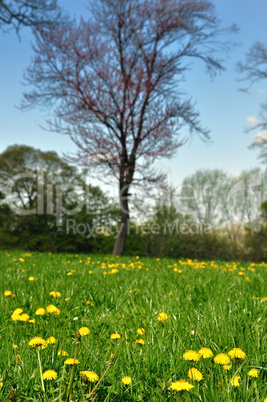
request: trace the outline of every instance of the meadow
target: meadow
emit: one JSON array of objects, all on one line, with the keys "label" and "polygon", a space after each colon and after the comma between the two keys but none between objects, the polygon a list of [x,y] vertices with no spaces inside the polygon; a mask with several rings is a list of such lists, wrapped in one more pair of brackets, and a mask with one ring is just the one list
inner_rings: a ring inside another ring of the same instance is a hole
[{"label": "meadow", "polygon": [[91,255],[75,255],[44,253],[13,252],[0,252],[1,275],[0,290],[1,305],[0,326],[1,355],[0,360],[0,401],[152,401],[267,401],[267,370],[266,366],[267,324],[266,316],[267,302],[267,264],[213,261],[177,260]]}]

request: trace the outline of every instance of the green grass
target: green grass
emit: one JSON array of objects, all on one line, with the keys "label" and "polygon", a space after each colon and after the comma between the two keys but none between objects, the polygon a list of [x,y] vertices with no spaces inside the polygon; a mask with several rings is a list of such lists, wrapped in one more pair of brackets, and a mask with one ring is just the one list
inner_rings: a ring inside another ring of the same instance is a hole
[{"label": "green grass", "polygon": [[[90,334],[82,337],[78,349],[79,365],[75,367],[72,396],[72,401],[169,401],[182,400],[179,392],[170,390],[171,383],[181,379],[189,381],[195,387],[183,394],[183,401],[262,401],[267,397],[266,382],[266,347],[267,343],[266,300],[267,266],[263,264],[212,262],[181,261],[104,256],[65,255],[13,252],[8,253],[0,252],[2,279],[0,283],[1,312],[0,317],[0,373],[2,387],[0,391],[0,401],[66,401],[71,367],[63,364],[67,358],[74,357],[77,331],[84,326],[90,328]],[[35,335],[46,339],[53,335],[58,342],[40,351],[43,372],[49,369],[57,371],[57,380],[44,381],[45,395],[42,389],[36,350],[28,343]],[[245,361],[238,363],[233,361],[231,370],[227,372],[212,360],[219,353],[227,353],[234,347],[242,349],[246,354]],[[115,358],[107,373],[97,388],[92,398],[88,399],[89,390],[97,383],[85,385],[79,374],[81,370],[92,370],[100,377],[105,373],[112,352]],[[183,354],[190,349],[197,351],[202,347],[209,347],[213,352],[213,358],[191,362],[183,360]],[[35,311],[41,307],[46,308],[51,303],[60,309],[59,316],[36,316]],[[11,316],[16,308],[22,308],[36,323],[13,321]],[[203,373],[204,379],[197,383],[188,379],[188,369],[194,366]],[[252,368],[259,368],[259,376],[255,381],[246,374]],[[241,375],[240,387],[235,387],[230,383],[235,375]],[[168,320],[161,324],[157,318],[162,311],[168,315]],[[124,376],[132,377],[132,383],[128,386],[121,384]],[[118,332],[122,337],[116,341],[110,339],[111,334]],[[48,294],[52,291],[59,291],[62,297],[54,298]],[[58,356],[59,349],[68,351],[67,357]],[[141,337],[146,343],[140,347],[135,341]],[[8,290],[15,294],[14,299],[3,294]],[[142,336],[137,334],[138,328],[144,328],[146,333]],[[17,352],[13,348],[13,343],[18,346]],[[30,276],[34,276],[34,281],[28,281]],[[112,274],[112,269],[119,271]],[[87,304],[91,300],[93,306]]]}]

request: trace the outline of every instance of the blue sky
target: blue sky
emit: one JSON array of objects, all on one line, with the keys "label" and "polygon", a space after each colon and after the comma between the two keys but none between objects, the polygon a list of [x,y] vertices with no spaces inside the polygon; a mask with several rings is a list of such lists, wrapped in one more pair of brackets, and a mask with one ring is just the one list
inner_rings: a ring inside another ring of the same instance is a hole
[{"label": "blue sky", "polygon": [[[217,168],[233,173],[251,169],[260,166],[256,151],[247,150],[256,133],[245,134],[244,130],[248,125],[247,116],[257,116],[260,104],[267,98],[267,82],[258,83],[253,86],[248,94],[238,91],[245,84],[238,81],[238,75],[236,71],[236,63],[244,58],[245,54],[254,41],[261,40],[267,44],[267,26],[266,22],[267,4],[266,0],[214,0],[217,13],[224,26],[228,26],[234,23],[238,25],[240,29],[239,33],[233,36],[233,40],[241,44],[233,50],[229,58],[225,63],[226,70],[212,79],[206,74],[204,65],[198,62],[193,64],[192,70],[188,72],[184,88],[187,95],[191,97],[200,113],[202,124],[210,129],[211,139],[210,143],[203,143],[199,138],[195,137],[179,150],[176,157],[170,161],[162,160],[159,166],[170,172],[172,180],[175,184],[181,183],[182,179],[192,174],[199,169],[213,169]],[[59,153],[75,151],[75,146],[68,137],[44,131],[38,125],[45,125],[45,120],[49,115],[49,111],[34,110],[25,112],[20,111],[15,106],[20,104],[22,94],[25,89],[22,84],[23,74],[32,57],[31,43],[33,39],[29,29],[23,29],[21,33],[21,42],[13,31],[5,35],[0,32],[0,46],[1,50],[0,65],[0,153],[8,146],[15,144],[27,144],[43,150],[55,150]],[[75,15],[86,14],[86,0],[61,0],[60,2],[70,13]]]}]

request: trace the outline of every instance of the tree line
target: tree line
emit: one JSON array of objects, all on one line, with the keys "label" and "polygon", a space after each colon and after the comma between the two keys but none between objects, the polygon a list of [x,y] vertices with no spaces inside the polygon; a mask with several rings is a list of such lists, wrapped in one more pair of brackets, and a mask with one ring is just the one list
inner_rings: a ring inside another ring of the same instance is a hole
[{"label": "tree line", "polygon": [[[200,170],[183,180],[180,186],[171,185],[161,190],[157,188],[156,197],[152,198],[138,190],[131,195],[130,204],[133,218],[128,228],[128,236],[125,248],[125,254],[158,257],[224,259],[265,260],[267,253],[267,172],[252,171],[233,176],[219,170]],[[25,145],[15,145],[7,148],[0,156],[0,249],[22,249],[32,251],[111,253],[120,229],[120,203],[98,186],[88,183],[88,172],[68,164],[54,152],[44,152]]]}]

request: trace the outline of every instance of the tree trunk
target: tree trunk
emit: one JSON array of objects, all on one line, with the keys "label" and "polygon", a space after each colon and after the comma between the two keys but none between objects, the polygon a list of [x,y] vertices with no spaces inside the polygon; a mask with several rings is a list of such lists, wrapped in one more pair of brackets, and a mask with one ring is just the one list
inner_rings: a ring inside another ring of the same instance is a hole
[{"label": "tree trunk", "polygon": [[115,255],[122,256],[124,251],[125,246],[128,232],[129,224],[129,216],[128,195],[128,186],[126,186],[120,190],[120,200],[121,220],[119,230],[117,234],[113,251],[113,255]]}]

